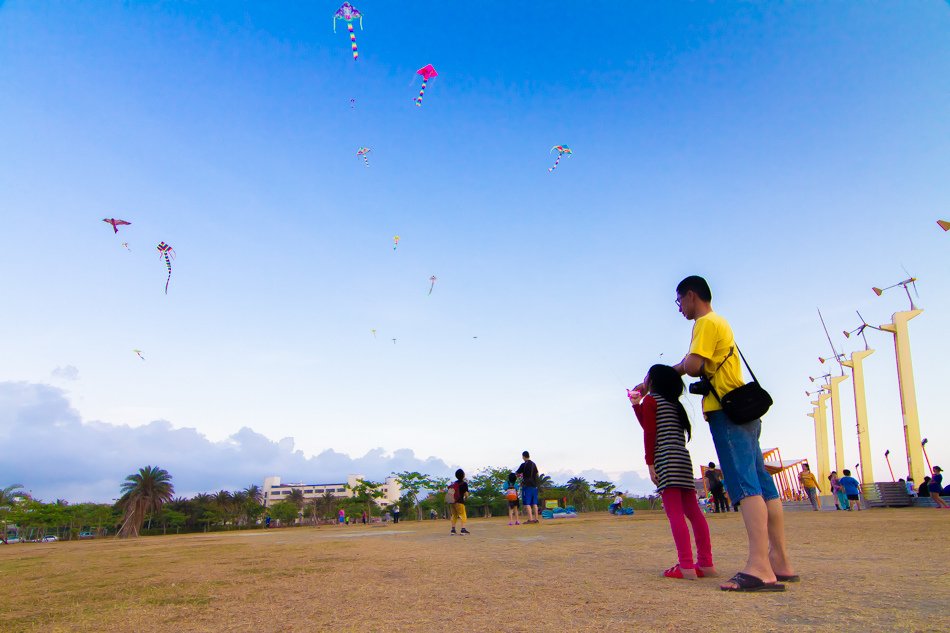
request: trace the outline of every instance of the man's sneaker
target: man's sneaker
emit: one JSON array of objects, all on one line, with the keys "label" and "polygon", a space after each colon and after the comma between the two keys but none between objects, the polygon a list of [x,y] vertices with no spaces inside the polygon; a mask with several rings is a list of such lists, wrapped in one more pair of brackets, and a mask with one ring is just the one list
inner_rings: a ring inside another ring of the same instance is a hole
[{"label": "man's sneaker", "polygon": [[453,527],[452,526],[450,534],[452,535],[456,535],[457,534],[456,529],[457,528]]},{"label": "man's sneaker", "polygon": [[465,528],[461,528],[461,534],[466,535],[470,534],[470,532]]}]

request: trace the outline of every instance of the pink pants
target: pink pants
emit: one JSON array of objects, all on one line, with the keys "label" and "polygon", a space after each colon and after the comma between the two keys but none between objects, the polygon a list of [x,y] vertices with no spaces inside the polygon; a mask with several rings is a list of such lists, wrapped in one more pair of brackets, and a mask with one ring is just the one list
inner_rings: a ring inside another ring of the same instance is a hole
[{"label": "pink pants", "polygon": [[698,504],[696,491],[684,488],[668,487],[661,492],[664,508],[669,520],[678,556],[680,568],[693,570],[694,566],[689,530],[686,523],[687,519],[692,526],[697,548],[696,566],[703,567],[713,567],[710,532],[704,516]]}]

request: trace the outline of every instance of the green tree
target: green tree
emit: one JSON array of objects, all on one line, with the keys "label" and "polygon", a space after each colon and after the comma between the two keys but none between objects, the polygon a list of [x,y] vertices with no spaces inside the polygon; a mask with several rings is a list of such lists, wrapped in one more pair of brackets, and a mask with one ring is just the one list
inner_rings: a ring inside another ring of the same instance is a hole
[{"label": "green tree", "polygon": [[337,499],[335,495],[331,489],[326,489],[320,498],[325,518],[332,518],[333,510],[333,506]]},{"label": "green tree", "polygon": [[0,533],[0,539],[5,541],[7,537],[7,527],[9,515],[17,501],[26,495],[20,490],[23,488],[22,484],[14,484],[0,490],[0,523],[2,523],[2,533]]},{"label": "green tree", "polygon": [[483,508],[484,517],[491,517],[491,506],[501,500],[503,496],[502,490],[508,475],[511,471],[507,468],[500,468],[488,467],[481,470],[472,477],[470,484],[470,489],[473,503]]},{"label": "green tree", "polygon": [[362,479],[358,479],[356,485],[352,486],[347,485],[346,487],[352,490],[354,500],[365,506],[366,511],[368,516],[372,514],[372,508],[376,500],[385,496],[385,494],[382,490],[382,483],[374,482]]},{"label": "green tree", "polygon": [[552,478],[548,475],[544,474],[540,474],[538,481],[538,491],[539,497],[549,490],[550,488],[555,487]]},{"label": "green tree", "polygon": [[429,501],[432,506],[436,508],[440,516],[446,516],[447,505],[445,501],[445,493],[450,483],[449,477],[431,477],[426,488],[431,492],[426,500]]},{"label": "green tree", "polygon": [[123,537],[132,536],[138,536],[147,515],[158,512],[166,502],[172,499],[174,488],[171,482],[171,475],[165,470],[158,467],[147,466],[136,473],[127,477],[121,488],[122,496],[117,504],[123,509],[123,521],[118,535]]},{"label": "green tree", "polygon": [[573,477],[567,481],[568,497],[573,505],[577,506],[580,509],[584,509],[591,494],[590,485],[584,477]]},{"label": "green tree", "polygon": [[594,481],[592,485],[594,491],[598,492],[602,497],[606,498],[611,496],[613,492],[616,488],[616,485],[609,481]]},{"label": "green tree", "polygon": [[293,488],[290,493],[290,494],[284,497],[283,501],[286,501],[292,504],[296,507],[298,511],[303,507],[305,500],[304,494],[301,489],[297,488]]},{"label": "green tree", "polygon": [[288,500],[283,500],[271,506],[268,510],[270,516],[280,522],[281,525],[293,525],[299,514],[299,510],[297,506]]},{"label": "green tree", "polygon": [[397,480],[402,490],[402,496],[406,501],[409,508],[415,508],[417,512],[417,520],[422,520],[422,509],[419,504],[420,496],[423,492],[431,483],[431,479],[428,475],[413,471],[405,471],[401,473],[393,473]]}]

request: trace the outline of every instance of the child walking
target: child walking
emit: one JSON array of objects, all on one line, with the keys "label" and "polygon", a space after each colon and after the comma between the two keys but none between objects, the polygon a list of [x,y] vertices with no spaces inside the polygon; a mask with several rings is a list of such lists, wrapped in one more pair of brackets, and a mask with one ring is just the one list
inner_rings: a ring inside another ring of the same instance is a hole
[{"label": "child walking", "polygon": [[[653,365],[642,384],[647,396],[636,391],[627,392],[644,433],[645,456],[652,480],[661,494],[664,508],[669,520],[679,562],[662,573],[666,578],[691,579],[717,576],[712,557],[710,531],[698,503],[691,461],[685,439],[691,435],[689,419],[679,399],[683,392],[683,380],[673,368],[665,365]],[[697,557],[694,563],[687,519],[691,525],[696,543]]]},{"label": "child walking", "polygon": [[451,515],[451,535],[456,535],[456,523],[460,521],[461,525],[460,534],[466,535],[471,533],[465,528],[467,517],[464,503],[469,493],[468,485],[465,479],[465,474],[462,469],[458,469],[455,474],[457,479],[449,487],[446,494],[446,501],[450,503]]},{"label": "child walking", "polygon": [[519,500],[520,496],[520,492],[516,473],[510,472],[508,476],[504,492],[505,497],[508,503],[509,526],[516,525],[520,525],[520,512],[519,510],[520,504]]}]

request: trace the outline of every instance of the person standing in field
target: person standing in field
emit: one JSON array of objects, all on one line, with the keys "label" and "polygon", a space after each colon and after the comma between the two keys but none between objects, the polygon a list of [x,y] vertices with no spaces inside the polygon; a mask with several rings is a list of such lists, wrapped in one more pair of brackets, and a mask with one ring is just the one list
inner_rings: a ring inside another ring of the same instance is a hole
[{"label": "person standing in field", "polygon": [[843,488],[846,494],[849,504],[848,510],[855,508],[859,511],[861,510],[860,495],[860,485],[857,479],[851,477],[851,472],[847,468],[842,471],[844,476],[839,479],[839,483]]},{"label": "person standing in field", "polygon": [[[629,396],[644,434],[645,461],[648,465],[651,479],[662,496],[664,509],[669,521],[678,556],[678,563],[662,573],[666,578],[689,579],[718,576],[713,564],[711,542],[708,525],[698,503],[692,465],[686,442],[691,436],[691,424],[680,400],[683,390],[683,379],[673,368],[665,365],[653,365],[642,384],[646,394],[635,390]],[[696,543],[697,556],[694,562],[687,519],[691,525]]]},{"label": "person standing in field", "polygon": [[819,511],[821,507],[820,500],[818,496],[819,491],[817,478],[810,470],[810,466],[806,463],[802,465],[802,470],[799,475],[799,480],[805,491],[814,511]]},{"label": "person standing in field", "polygon": [[462,469],[458,469],[455,474],[457,480],[450,485],[446,494],[446,501],[450,504],[451,514],[451,535],[456,535],[456,523],[460,521],[461,527],[460,533],[463,535],[471,534],[466,528],[467,515],[464,503],[469,494],[469,489],[468,484],[465,480],[465,474]]},{"label": "person standing in field", "polygon": [[[703,398],[703,412],[709,426],[731,502],[739,505],[748,539],[748,557],[744,568],[719,588],[725,591],[785,591],[785,586],[778,581],[793,582],[801,580],[795,573],[786,549],[783,508],[777,487],[765,467],[760,443],[761,419],[738,425],[724,412],[717,396],[711,391]],[[681,375],[706,378],[716,394],[727,394],[744,384],[741,367],[733,333],[729,323],[712,309],[712,293],[706,280],[699,276],[689,276],[677,285],[675,302],[679,311],[685,318],[694,322],[689,352],[674,368]]]},{"label": "person standing in field", "polygon": [[842,510],[846,510],[850,509],[850,505],[843,487],[840,483],[840,480],[837,475],[836,471],[832,471],[829,476],[829,479],[831,491],[836,500],[836,508]]},{"label": "person standing in field", "polygon": [[520,525],[519,500],[519,489],[516,473],[509,473],[504,492],[505,498],[508,503],[509,526],[516,525]]},{"label": "person standing in field", "polygon": [[538,493],[539,471],[536,465],[530,458],[529,452],[527,450],[522,453],[523,462],[519,467],[515,473],[521,477],[522,493],[522,501],[528,518],[525,522],[526,524],[539,523],[538,503],[539,503]]},{"label": "person standing in field", "polygon": [[714,512],[717,513],[723,512],[724,513],[729,511],[729,505],[726,499],[724,485],[722,479],[721,473],[716,467],[715,462],[709,462],[704,476],[706,480],[708,491],[712,494],[714,503]]}]

